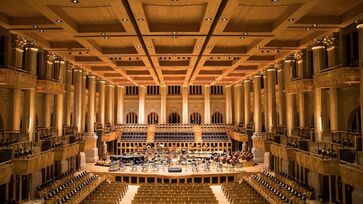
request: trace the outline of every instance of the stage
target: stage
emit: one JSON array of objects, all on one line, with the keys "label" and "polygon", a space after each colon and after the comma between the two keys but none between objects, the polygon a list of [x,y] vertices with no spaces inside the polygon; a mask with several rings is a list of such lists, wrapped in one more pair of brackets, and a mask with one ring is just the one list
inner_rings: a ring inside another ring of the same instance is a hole
[{"label": "stage", "polygon": [[224,166],[221,171],[217,171],[217,170],[213,164],[208,172],[201,168],[197,171],[193,171],[191,165],[179,166],[183,169],[181,173],[168,172],[168,166],[162,167],[156,172],[149,168],[143,171],[140,166],[136,171],[129,166],[121,171],[115,171],[109,172],[109,167],[103,166],[98,166],[94,164],[87,164],[85,171],[86,170],[101,175],[107,175],[110,180],[115,181],[122,181],[126,182],[130,184],[151,183],[207,183],[217,185],[222,183],[226,181],[233,181],[238,179],[242,175],[249,174],[255,172],[261,172],[263,169],[263,165],[261,164],[253,166],[235,168]]}]

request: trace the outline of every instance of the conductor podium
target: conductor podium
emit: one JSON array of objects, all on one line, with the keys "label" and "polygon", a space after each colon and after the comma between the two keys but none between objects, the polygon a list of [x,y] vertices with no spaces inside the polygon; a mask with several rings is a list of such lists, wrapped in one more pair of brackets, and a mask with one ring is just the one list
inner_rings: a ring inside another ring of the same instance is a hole
[{"label": "conductor podium", "polygon": [[169,169],[168,167],[168,172],[171,173],[181,173],[182,172],[182,168],[178,167],[170,167]]}]

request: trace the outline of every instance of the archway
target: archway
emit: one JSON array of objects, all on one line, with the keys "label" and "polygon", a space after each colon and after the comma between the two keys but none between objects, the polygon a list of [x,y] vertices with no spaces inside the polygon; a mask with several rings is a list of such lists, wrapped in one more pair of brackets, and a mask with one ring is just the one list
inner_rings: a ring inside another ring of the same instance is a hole
[{"label": "archway", "polygon": [[126,123],[129,124],[134,124],[138,122],[138,117],[136,113],[132,112],[131,112],[127,114],[126,117]]},{"label": "archway", "polygon": [[172,112],[169,116],[169,121],[167,122],[172,123],[180,123],[180,115],[178,113],[174,112]]},{"label": "archway", "polygon": [[214,112],[216,113],[212,114],[212,124],[224,123],[223,122],[223,115],[219,112]]},{"label": "archway", "polygon": [[202,118],[200,114],[197,112],[195,112],[191,114],[190,117],[190,123],[195,124],[201,124],[202,120],[201,122],[202,119],[200,118]]},{"label": "archway", "polygon": [[151,112],[148,116],[148,124],[158,124],[158,114],[154,112]]}]

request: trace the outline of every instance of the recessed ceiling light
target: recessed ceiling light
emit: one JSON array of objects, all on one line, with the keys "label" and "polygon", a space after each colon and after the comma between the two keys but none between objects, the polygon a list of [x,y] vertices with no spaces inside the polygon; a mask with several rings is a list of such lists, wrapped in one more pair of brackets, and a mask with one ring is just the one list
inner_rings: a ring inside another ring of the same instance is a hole
[{"label": "recessed ceiling light", "polygon": [[61,23],[63,21],[61,19],[57,19],[56,21],[57,23]]},{"label": "recessed ceiling light", "polygon": [[229,19],[224,17],[220,19],[223,21],[227,21]]},{"label": "recessed ceiling light", "polygon": [[170,33],[173,35],[174,35],[178,34],[175,32]]},{"label": "recessed ceiling light", "polygon": [[270,0],[273,2],[277,2],[279,0]]},{"label": "recessed ceiling light", "polygon": [[38,28],[38,25],[33,25],[33,28]]},{"label": "recessed ceiling light", "polygon": [[105,32],[101,32],[101,35],[105,36],[107,34]]},{"label": "recessed ceiling light", "polygon": [[207,46],[208,49],[211,49],[213,47],[211,46]]},{"label": "recessed ceiling light", "polygon": [[289,23],[290,22],[292,22],[296,19],[292,18],[288,18]]},{"label": "recessed ceiling light", "polygon": [[172,36],[173,39],[176,39],[176,36]]},{"label": "recessed ceiling light", "polygon": [[79,2],[79,0],[71,0],[72,3],[78,4]]},{"label": "recessed ceiling light", "polygon": [[260,49],[260,46],[256,46],[257,49]]},{"label": "recessed ceiling light", "polygon": [[211,18],[206,18],[207,21],[211,21],[213,19]]},{"label": "recessed ceiling light", "polygon": [[141,46],[137,46],[138,49],[142,47]]},{"label": "recessed ceiling light", "polygon": [[244,31],[243,35],[247,35],[249,33],[245,32]]},{"label": "recessed ceiling light", "polygon": [[125,18],[123,18],[123,19],[121,20],[125,22],[129,20]]},{"label": "recessed ceiling light", "polygon": [[307,31],[308,31],[311,29],[309,28],[304,29]]},{"label": "recessed ceiling light", "polygon": [[41,29],[41,30],[38,31],[42,33],[45,31]]},{"label": "recessed ceiling light", "polygon": [[108,40],[110,38],[107,36],[105,36],[104,39]]},{"label": "recessed ceiling light", "polygon": [[143,21],[145,19],[141,18],[136,19],[139,21]]},{"label": "recessed ceiling light", "polygon": [[246,36],[241,36],[240,39],[244,39],[245,37]]},{"label": "recessed ceiling light", "polygon": [[318,25],[317,24],[313,24],[313,27],[317,27]]},{"label": "recessed ceiling light", "polygon": [[202,48],[200,47],[202,46],[197,46],[198,49]]}]

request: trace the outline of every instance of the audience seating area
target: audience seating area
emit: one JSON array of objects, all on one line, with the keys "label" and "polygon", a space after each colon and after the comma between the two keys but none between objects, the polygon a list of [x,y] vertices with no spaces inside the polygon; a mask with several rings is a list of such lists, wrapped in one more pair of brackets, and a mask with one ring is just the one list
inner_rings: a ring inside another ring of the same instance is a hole
[{"label": "audience seating area", "polygon": [[105,181],[95,189],[82,203],[85,204],[100,204],[98,203],[105,204],[115,204],[120,202],[124,196],[128,188],[128,187],[127,183],[123,182],[117,182]]},{"label": "audience seating area", "polygon": [[205,141],[228,141],[228,137],[226,132],[202,132],[202,140]]},{"label": "audience seating area", "polygon": [[100,177],[92,174],[85,171],[80,173],[76,173],[72,171],[60,175],[55,179],[50,180],[38,187],[39,196],[44,199],[45,203],[73,203],[78,200],[79,200],[81,196],[90,191],[97,185],[97,179],[100,179]]},{"label": "audience seating area", "polygon": [[156,132],[155,134],[154,141],[157,142],[171,142],[175,141],[186,142],[194,142],[195,138],[194,137],[194,133],[192,132]]},{"label": "audience seating area", "polygon": [[233,204],[263,204],[267,203],[259,194],[259,193],[255,191],[252,187],[245,182],[245,181],[241,180],[240,182],[226,182],[221,185],[222,190],[224,193],[229,202]]},{"label": "audience seating area", "polygon": [[147,132],[122,132],[121,139],[121,141],[129,141],[142,142],[146,141],[147,137]]},{"label": "audience seating area", "polygon": [[19,133],[15,131],[0,131],[0,148],[5,148],[12,144],[17,143],[19,140]]},{"label": "audience seating area", "polygon": [[131,204],[152,204],[156,203],[171,204],[177,204],[181,203],[186,204],[192,203],[218,204],[218,202],[209,184],[151,184],[141,184]]},{"label": "audience seating area", "polygon": [[281,176],[275,176],[270,173],[265,171],[264,173],[255,174],[248,178],[246,178],[246,181],[250,181],[253,187],[259,189],[266,195],[270,198],[278,203],[306,203],[310,198],[312,193],[309,189],[302,186],[295,186],[296,182],[292,187],[291,182],[287,182],[287,180]]}]

